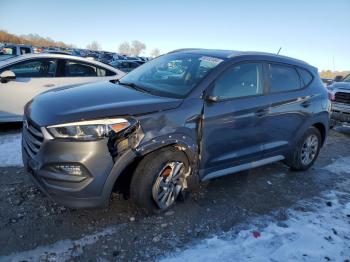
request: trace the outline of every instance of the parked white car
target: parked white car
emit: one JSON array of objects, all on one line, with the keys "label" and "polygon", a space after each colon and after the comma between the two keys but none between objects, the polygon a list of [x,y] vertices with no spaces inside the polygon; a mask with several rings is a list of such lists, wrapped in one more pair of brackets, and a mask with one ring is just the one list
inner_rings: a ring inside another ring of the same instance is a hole
[{"label": "parked white car", "polygon": [[24,55],[2,61],[0,61],[0,122],[11,122],[22,121],[23,111],[23,106],[35,96],[43,92],[63,85],[67,85],[108,80],[115,80],[121,78],[125,73],[108,65],[95,61],[74,56],[57,54],[32,54],[28,55]]}]

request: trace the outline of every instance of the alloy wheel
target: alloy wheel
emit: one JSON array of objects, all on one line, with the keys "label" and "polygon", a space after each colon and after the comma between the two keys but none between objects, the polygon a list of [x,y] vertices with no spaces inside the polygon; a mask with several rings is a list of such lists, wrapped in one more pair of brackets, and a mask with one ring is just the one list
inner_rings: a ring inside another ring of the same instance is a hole
[{"label": "alloy wheel", "polygon": [[315,158],[318,150],[319,142],[317,136],[313,134],[310,134],[305,140],[302,146],[301,151],[301,160],[302,164],[306,166],[310,164]]},{"label": "alloy wheel", "polygon": [[185,170],[184,164],[181,162],[175,161],[177,162],[169,162],[162,168],[157,177],[152,189],[152,195],[154,200],[160,209],[165,209],[171,206],[175,201],[181,191],[183,187],[184,176]]}]

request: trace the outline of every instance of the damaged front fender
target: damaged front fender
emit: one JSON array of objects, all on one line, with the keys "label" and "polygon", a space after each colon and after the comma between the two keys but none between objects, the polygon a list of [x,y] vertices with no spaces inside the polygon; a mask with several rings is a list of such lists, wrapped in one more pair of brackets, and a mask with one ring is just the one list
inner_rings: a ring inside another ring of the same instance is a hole
[{"label": "damaged front fender", "polygon": [[111,131],[109,135],[108,144],[107,142],[108,149],[113,159],[114,160],[115,160],[117,156],[121,154],[128,149],[133,149],[137,148],[141,141],[144,136],[140,123],[138,120],[129,117],[128,122],[131,124],[127,128],[117,133],[113,131]]},{"label": "damaged front fender", "polygon": [[198,149],[197,143],[191,137],[181,134],[174,133],[174,134],[156,137],[144,143],[142,143],[135,149],[137,156],[143,156],[152,152],[168,146],[174,146],[179,150],[184,152],[187,156],[191,165],[197,163]]}]

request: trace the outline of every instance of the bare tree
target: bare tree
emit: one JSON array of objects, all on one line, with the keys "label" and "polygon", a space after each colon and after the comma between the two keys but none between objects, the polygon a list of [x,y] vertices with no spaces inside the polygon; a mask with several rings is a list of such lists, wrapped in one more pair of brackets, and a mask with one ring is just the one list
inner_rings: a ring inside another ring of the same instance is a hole
[{"label": "bare tree", "polygon": [[159,56],[160,54],[160,50],[157,48],[156,48],[152,50],[150,54],[152,58],[153,57],[154,58]]},{"label": "bare tree", "polygon": [[101,46],[97,41],[93,41],[85,47],[89,50],[97,51],[101,50]]},{"label": "bare tree", "polygon": [[118,52],[123,55],[130,55],[131,53],[131,49],[130,44],[126,41],[124,41],[124,42],[120,44],[118,48]]},{"label": "bare tree", "polygon": [[35,34],[21,35],[17,35],[11,34],[6,31],[2,30],[0,30],[0,42],[8,43],[21,44],[25,44],[39,46],[55,46],[70,47],[73,45],[61,42],[61,41],[57,42],[49,38],[40,36],[41,35]]},{"label": "bare tree", "polygon": [[131,54],[135,56],[139,56],[146,48],[146,45],[143,43],[137,40],[133,40],[135,41],[132,41],[131,48]]}]

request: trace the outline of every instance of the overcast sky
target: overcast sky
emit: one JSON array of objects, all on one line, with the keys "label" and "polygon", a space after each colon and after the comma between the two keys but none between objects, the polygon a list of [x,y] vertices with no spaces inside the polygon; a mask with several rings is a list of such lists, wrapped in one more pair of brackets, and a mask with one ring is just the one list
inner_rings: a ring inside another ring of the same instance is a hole
[{"label": "overcast sky", "polygon": [[140,40],[147,45],[146,55],[154,48],[159,48],[162,53],[179,48],[191,47],[276,52],[282,47],[281,54],[290,56],[304,60],[321,69],[350,70],[350,0],[336,0],[332,1],[312,0],[292,0],[288,1],[266,0],[217,1],[197,0],[155,1],[130,0],[126,1],[90,0],[63,0],[59,1],[31,0],[0,0],[0,28],[16,34],[25,34],[34,33],[60,41],[71,43],[83,48],[93,40],[98,41],[106,51],[117,51],[119,44],[124,41]]}]

